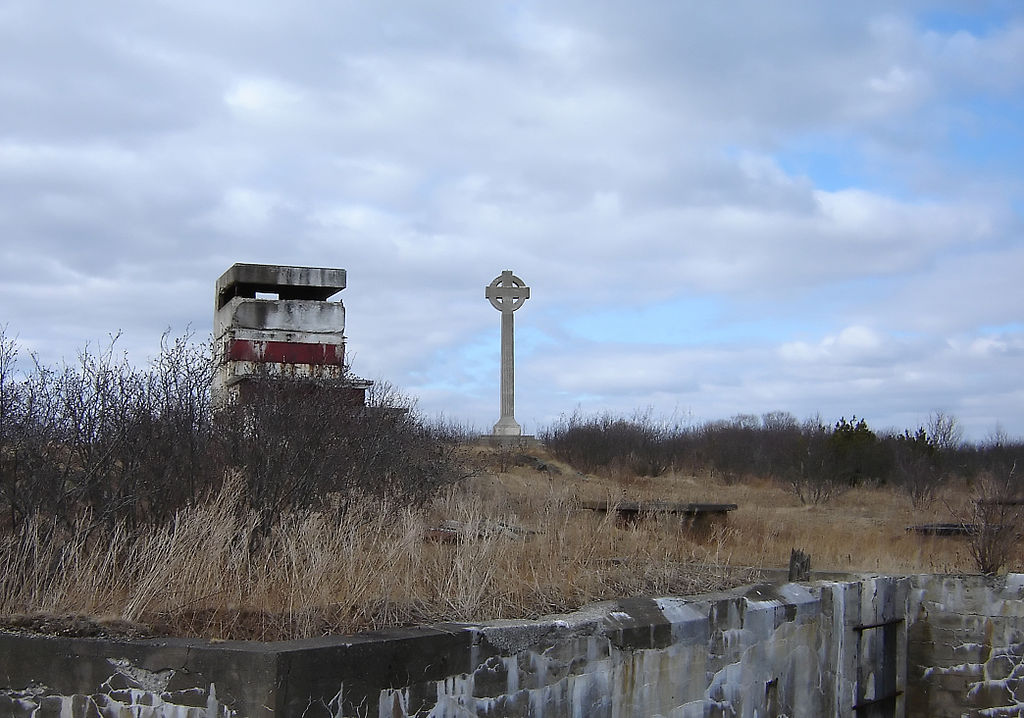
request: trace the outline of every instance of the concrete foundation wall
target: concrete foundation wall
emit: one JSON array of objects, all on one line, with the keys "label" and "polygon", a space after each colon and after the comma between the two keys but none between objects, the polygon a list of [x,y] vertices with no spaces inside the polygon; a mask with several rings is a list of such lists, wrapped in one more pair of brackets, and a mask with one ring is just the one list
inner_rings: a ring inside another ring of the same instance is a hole
[{"label": "concrete foundation wall", "polygon": [[970,715],[1016,715],[985,712],[984,708],[1007,705],[1017,687],[1012,672],[1020,670],[1021,576],[999,584],[976,577],[919,576],[758,586],[686,598],[632,599],[596,604],[573,614],[534,621],[499,621],[476,625],[452,624],[345,637],[265,644],[184,640],[115,641],[0,635],[0,716],[183,718],[243,716],[315,717],[366,716],[467,716],[704,717],[939,716],[975,712]]},{"label": "concrete foundation wall", "polygon": [[958,718],[962,716],[1024,716],[1024,574],[1012,574],[1001,578],[987,578],[979,576],[916,576],[908,603],[908,696],[918,715],[934,718]]}]

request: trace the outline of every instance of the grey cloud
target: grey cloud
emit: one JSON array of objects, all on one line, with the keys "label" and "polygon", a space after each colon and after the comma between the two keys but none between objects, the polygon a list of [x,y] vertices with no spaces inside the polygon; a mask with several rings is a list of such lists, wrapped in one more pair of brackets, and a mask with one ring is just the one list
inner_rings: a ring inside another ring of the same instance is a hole
[{"label": "grey cloud", "polygon": [[[887,333],[909,328],[938,337],[1011,317],[1017,291],[1006,267],[1021,265],[1007,246],[1022,236],[1005,208],[1019,190],[984,177],[957,178],[933,155],[950,119],[918,120],[950,97],[945,78],[967,87],[977,67],[991,73],[1012,64],[1017,25],[983,38],[936,37],[914,25],[912,3],[894,12],[883,2],[836,7],[743,2],[726,12],[714,5],[582,3],[257,3],[233,6],[185,2],[150,4],[104,2],[55,10],[27,2],[9,3],[0,13],[0,59],[9,70],[0,80],[0,315],[32,343],[57,354],[107,331],[123,329],[142,355],[165,325],[208,327],[211,282],[234,260],[348,267],[349,336],[359,370],[420,389],[429,408],[488,406],[475,392],[489,381],[477,343],[494,326],[481,289],[500,269],[515,269],[537,288],[533,325],[563,343],[565,318],[600,305],[637,306],[687,293],[728,294],[739,314],[758,315],[770,299],[778,316],[826,312],[799,303],[841,284],[885,276],[896,284],[878,299],[837,298],[831,336],[854,324]],[[626,403],[673,397],[710,411],[793,397],[795,411],[814,400],[815,388],[800,376],[786,376],[772,347],[711,347],[708,355],[673,355],[655,346],[558,348],[544,363],[522,365],[528,381],[556,387],[555,394],[523,389],[544,417],[578,394]],[[929,201],[889,195],[887,187],[831,194],[783,171],[772,155],[806,131],[838,138],[911,185],[933,187]],[[848,395],[839,368],[823,358],[815,380],[837,399]],[[931,311],[956,293],[957,266],[968,267],[970,295],[941,313]],[[898,353],[864,358],[865,371],[906,359]],[[595,360],[606,355],[637,372],[619,377]],[[895,381],[870,371],[857,380]]]}]

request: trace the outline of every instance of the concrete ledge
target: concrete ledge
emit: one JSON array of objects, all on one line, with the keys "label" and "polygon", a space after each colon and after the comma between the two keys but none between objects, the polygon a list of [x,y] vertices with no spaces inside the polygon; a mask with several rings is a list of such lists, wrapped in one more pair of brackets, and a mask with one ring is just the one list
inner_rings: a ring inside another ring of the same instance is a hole
[{"label": "concrete ledge", "polygon": [[297,266],[236,263],[218,278],[215,287],[219,307],[227,299],[233,296],[254,296],[255,292],[290,292],[291,296],[285,298],[307,299],[319,301],[323,301],[346,287],[347,275],[345,269]]}]

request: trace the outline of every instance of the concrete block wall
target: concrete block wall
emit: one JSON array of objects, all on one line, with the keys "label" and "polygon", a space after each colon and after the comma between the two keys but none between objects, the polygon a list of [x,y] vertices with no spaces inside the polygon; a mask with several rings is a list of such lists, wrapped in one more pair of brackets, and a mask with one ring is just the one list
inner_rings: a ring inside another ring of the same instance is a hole
[{"label": "concrete block wall", "polygon": [[320,718],[348,716],[461,716],[726,717],[808,716],[902,715],[907,645],[883,626],[901,626],[911,584],[908,578],[872,577],[857,580],[758,586],[686,598],[632,599],[596,604],[576,613],[533,621],[499,621],[476,625],[457,624],[280,643],[211,642],[188,640],[115,641],[7,635],[0,637],[0,716],[80,718],[179,718],[265,716]]},{"label": "concrete block wall", "polygon": [[477,643],[485,653],[497,652],[465,675],[428,684],[382,691],[379,715],[482,716],[676,716],[680,718],[711,716],[826,716],[831,699],[828,664],[831,645],[829,619],[822,615],[820,598],[805,587],[790,585],[781,587],[757,586],[740,593],[718,594],[692,598],[632,599],[592,607],[589,611],[526,626],[521,623],[480,627]]},{"label": "concrete block wall", "polygon": [[1011,574],[1003,577],[923,575],[914,577],[907,608],[908,625],[908,698],[915,715],[942,718],[1013,716],[1024,715],[1024,574]]},{"label": "concrete block wall", "polygon": [[478,625],[448,624],[312,640],[265,643],[159,639],[127,641],[0,634],[0,718],[226,718],[256,716],[291,718],[507,716],[608,717],[669,716],[677,718],[840,716],[982,717],[1023,715],[1024,707],[1024,574],[997,579],[973,576],[866,577],[799,584],[763,585],[685,598],[631,599],[595,604],[575,613],[532,621],[496,621]]}]

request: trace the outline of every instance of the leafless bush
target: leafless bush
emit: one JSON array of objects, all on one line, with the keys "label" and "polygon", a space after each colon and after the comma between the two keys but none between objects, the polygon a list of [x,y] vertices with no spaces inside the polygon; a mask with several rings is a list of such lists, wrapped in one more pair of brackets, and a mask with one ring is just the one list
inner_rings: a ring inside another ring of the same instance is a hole
[{"label": "leafless bush", "polygon": [[[5,336],[5,330],[0,330],[0,490],[5,498],[14,492],[15,473],[19,457],[18,451],[22,408],[21,388],[16,380],[15,372],[18,355],[18,349],[14,340]],[[8,521],[15,522],[17,517],[12,508]]]},{"label": "leafless bush", "polygon": [[924,429],[926,434],[929,438],[930,443],[940,452],[953,452],[963,444],[963,432],[958,419],[953,415],[941,410],[935,410],[930,413]]},{"label": "leafless bush", "polygon": [[450,426],[428,424],[416,415],[410,402],[386,385],[376,386],[366,406],[326,382],[292,382],[256,377],[249,399],[221,409],[215,426],[209,409],[213,359],[209,346],[193,342],[191,335],[163,338],[159,354],[146,369],[135,368],[116,349],[117,336],[102,350],[83,349],[75,362],[51,369],[33,358],[19,369],[17,344],[0,331],[0,495],[5,505],[4,526],[13,532],[38,517],[44,525],[70,527],[88,514],[92,526],[122,524],[129,530],[170,521],[181,508],[202,501],[218,491],[226,475],[244,476],[243,508],[262,517],[257,533],[264,534],[287,512],[330,506],[335,516],[344,514],[354,496],[389,496],[405,503],[421,503],[441,486],[459,477],[457,432]]},{"label": "leafless bush", "polygon": [[799,436],[795,443],[792,461],[783,465],[780,476],[786,480],[791,489],[804,504],[817,504],[829,501],[844,490],[844,485],[837,480],[831,469],[829,446],[830,433],[828,427],[824,426],[819,418],[808,420],[802,425]]},{"label": "leafless bush", "polygon": [[546,444],[558,456],[581,470],[623,476],[658,475],[671,469],[709,473],[730,484],[754,476],[774,478],[790,486],[803,503],[817,503],[828,500],[840,492],[863,483],[884,483],[891,475],[893,463],[890,446],[878,438],[862,418],[842,419],[829,428],[816,418],[800,424],[789,412],[769,412],[763,415],[739,414],[727,420],[710,421],[696,429],[652,421],[649,411],[624,420],[607,414],[589,419],[578,414],[560,420],[541,434]]},{"label": "leafless bush", "polygon": [[210,476],[204,458],[209,435],[208,404],[210,357],[206,348],[192,344],[188,335],[173,340],[165,335],[160,353],[149,370],[134,369],[116,350],[116,335],[101,351],[82,350],[74,363],[54,368],[44,366],[33,357],[27,370],[17,373],[17,346],[0,333],[0,379],[3,385],[0,412],[0,491],[6,506],[8,527],[13,529],[37,515],[69,527],[84,510],[99,524],[123,520],[130,526],[164,520],[193,498]]},{"label": "leafless bush", "polygon": [[701,427],[698,435],[700,439],[701,453],[708,463],[708,468],[719,475],[727,483],[735,483],[752,471],[760,448],[756,435],[760,428],[760,419],[754,415],[737,415],[728,420],[708,422]]},{"label": "leafless bush", "polygon": [[893,458],[893,469],[891,477],[894,484],[910,497],[913,507],[920,507],[933,499],[943,480],[940,464],[941,456],[937,441],[922,426],[914,435],[907,431],[902,434],[889,437]]},{"label": "leafless bush", "polygon": [[341,383],[326,381],[290,381],[268,377],[255,377],[249,380],[244,399],[217,411],[215,443],[222,462],[245,481],[243,510],[256,512],[259,517],[253,536],[266,536],[286,513],[329,510],[338,517],[345,515],[354,503],[370,497],[385,498],[407,505],[421,504],[441,487],[461,477],[455,455],[457,444],[447,439],[444,428],[436,429],[418,418],[409,402],[387,386],[377,387],[364,407]]},{"label": "leafless bush", "polygon": [[583,471],[628,477],[662,475],[672,467],[674,455],[672,441],[683,432],[680,427],[654,420],[649,412],[637,412],[631,419],[616,418],[608,414],[587,418],[578,413],[563,418],[541,432],[541,438],[556,455]]},{"label": "leafless bush", "polygon": [[973,500],[966,522],[970,527],[968,548],[978,572],[988,575],[998,574],[1012,557],[1021,530],[1022,500],[1016,475],[1016,466],[1014,465],[998,474],[987,472],[976,479]]},{"label": "leafless bush", "polygon": [[[545,443],[557,456],[583,471],[624,475],[658,475],[671,469],[711,473],[730,483],[752,476],[772,477],[790,485],[804,503],[816,503],[829,499],[844,487],[839,474],[846,465],[842,461],[861,456],[842,441],[818,420],[800,423],[788,412],[770,412],[761,416],[742,414],[728,420],[708,422],[696,429],[652,421],[649,412],[636,415],[630,419],[618,419],[607,414],[588,419],[577,414],[564,418],[542,433]],[[859,438],[866,428],[859,425],[855,435]],[[852,429],[848,422],[837,427]]]}]

